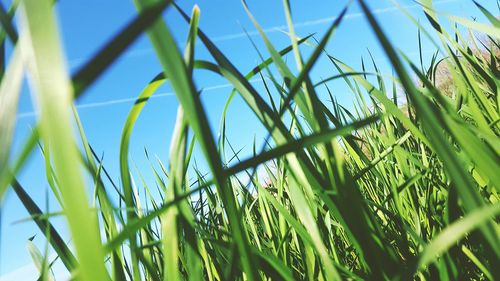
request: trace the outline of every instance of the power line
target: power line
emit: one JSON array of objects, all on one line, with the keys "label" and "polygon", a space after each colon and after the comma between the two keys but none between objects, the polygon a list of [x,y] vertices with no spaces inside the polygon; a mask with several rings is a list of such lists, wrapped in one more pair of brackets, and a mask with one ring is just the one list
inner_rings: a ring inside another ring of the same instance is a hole
[{"label": "power line", "polygon": [[[137,97],[128,97],[130,98],[115,99],[99,102],[94,102],[81,104],[74,106],[78,109],[83,109],[101,107],[119,104],[130,103],[137,101]],[[233,84],[228,83],[223,84],[215,85],[203,88],[202,89],[203,92],[212,91],[219,89],[228,88],[233,88]],[[29,111],[27,112],[19,113],[16,118],[19,119],[30,117],[34,117],[39,113],[36,111]],[[151,99],[165,97],[175,96],[175,93],[171,92],[166,92],[164,93],[154,94],[149,98]],[[253,84],[254,83],[262,82],[262,79],[253,79],[248,81]]]},{"label": "power line", "polygon": [[[128,103],[136,101],[137,97],[128,97],[130,98],[114,99],[106,101],[81,104],[76,106],[79,109],[91,108],[107,106],[118,104]],[[213,37],[212,41],[216,42],[220,42],[245,38],[248,36],[256,36],[260,33],[256,30],[252,30],[254,31],[236,33]],[[329,23],[330,23],[336,19],[336,17],[326,17],[313,20],[305,21],[293,24],[295,28],[301,28]],[[400,8],[393,6],[388,7],[375,9],[371,12],[378,15],[398,11]],[[267,33],[280,32],[287,29],[287,25],[278,25],[262,29]],[[143,55],[153,50],[149,48],[147,49],[140,49],[129,52],[128,55],[134,56]],[[210,86],[203,89],[205,91],[211,91],[216,89],[232,87],[232,84],[222,84],[218,85]],[[19,119],[36,116],[38,112],[32,111],[17,114],[17,118]],[[360,12],[358,13],[350,13],[345,15],[344,19],[348,20],[362,17],[364,14]],[[152,96],[151,98],[156,98],[174,96],[174,93],[161,93]],[[461,1],[462,0],[441,0],[434,3],[436,5]],[[405,5],[401,8],[412,9],[421,7],[420,4]],[[80,58],[81,59],[75,59],[70,61],[71,64],[85,60]],[[262,80],[259,79],[250,81],[254,83]]]},{"label": "power line", "polygon": [[[253,30],[246,33],[244,32],[218,36],[213,37],[212,42],[220,42],[237,39],[245,38],[249,35],[250,36],[256,36],[260,34],[257,30]],[[295,28],[302,28],[312,26],[325,24],[333,22],[337,17],[326,17],[297,23],[293,23]],[[378,15],[387,13],[396,12],[400,8],[393,6],[388,7],[375,9],[371,12]],[[266,33],[280,32],[289,28],[285,25],[278,25],[276,26],[269,27],[262,29]],[[348,20],[362,17],[365,15],[360,12],[358,13],[349,13],[344,16],[344,20]],[[433,5],[438,5],[443,4],[461,1],[462,0],[440,0],[442,1],[436,1]],[[423,7],[419,4],[413,4],[401,7],[407,9],[413,9]]]}]

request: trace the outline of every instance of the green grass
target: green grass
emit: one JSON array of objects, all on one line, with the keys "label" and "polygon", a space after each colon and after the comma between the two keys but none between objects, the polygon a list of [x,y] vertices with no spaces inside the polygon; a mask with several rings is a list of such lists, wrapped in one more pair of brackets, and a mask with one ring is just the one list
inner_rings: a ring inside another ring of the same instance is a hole
[{"label": "green grass", "polygon": [[[422,1],[423,9],[433,29],[427,30],[402,7],[398,7],[418,29],[419,43],[422,35],[441,50],[428,62],[417,65],[394,47],[363,0],[358,1],[373,31],[394,69],[394,78],[383,75],[374,61],[357,70],[328,53],[325,47],[342,23],[350,4],[338,15],[322,38],[296,37],[289,1],[283,1],[291,45],[279,51],[269,39],[244,1],[244,7],[264,42],[270,58],[259,54],[262,62],[245,75],[223,54],[199,26],[200,10],[194,6],[191,16],[169,1],[135,0],[139,15],[127,25],[72,77],[67,73],[51,0],[21,0],[8,9],[0,8],[0,38],[3,47],[8,39],[15,45],[8,65],[2,60],[0,92],[0,164],[0,196],[12,188],[46,239],[46,249],[38,250],[30,238],[26,243],[42,280],[53,280],[48,252],[51,247],[75,280],[366,280],[500,280],[499,198],[500,178],[500,123],[499,100],[500,20],[479,4],[475,4],[490,22],[485,24],[449,15],[438,15],[430,0]],[[110,177],[102,161],[95,153],[72,104],[142,32],[147,34],[164,70],[148,83],[132,108],[123,127],[120,149],[120,184]],[[163,83],[170,83],[180,103],[167,164],[148,157],[152,165],[133,171],[128,153],[134,126],[149,99]],[[16,176],[38,144],[44,156],[47,182],[61,207],[71,234],[71,248],[50,221],[54,214],[40,209]],[[242,160],[226,136],[226,113],[235,95],[239,95],[267,131],[266,145],[261,148],[254,146],[254,156]],[[193,69],[202,69],[219,75],[234,87],[225,107],[217,138],[211,130],[195,84]],[[10,155],[21,81],[28,72],[40,112],[38,123],[19,155]],[[184,16],[189,29],[183,49],[172,38],[169,27],[159,16],[168,6]],[[330,81],[342,81],[355,99],[355,107],[350,110],[338,103],[332,93]],[[311,76],[311,70],[320,59],[331,63],[331,77],[322,80]],[[191,159],[195,145],[200,148],[209,167],[208,175],[198,170]],[[213,56],[211,61],[197,60],[195,44],[200,44]],[[259,93],[250,82],[256,76],[262,78],[265,90]],[[15,12],[21,16],[19,35],[11,21]],[[146,172],[154,175],[155,183],[145,182],[141,174]],[[447,31],[439,22],[444,19],[456,27]],[[267,182],[258,177],[257,168],[267,171]],[[93,186],[85,185],[84,176],[92,176]],[[323,101],[319,92],[330,94],[330,101]],[[291,56],[295,62],[295,70],[288,62]],[[242,173],[250,179],[242,183]]]}]

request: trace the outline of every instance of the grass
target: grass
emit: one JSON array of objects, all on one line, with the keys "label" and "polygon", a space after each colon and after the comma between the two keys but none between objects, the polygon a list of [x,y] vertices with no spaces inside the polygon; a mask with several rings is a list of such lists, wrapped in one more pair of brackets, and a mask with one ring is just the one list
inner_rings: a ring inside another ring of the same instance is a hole
[{"label": "grass", "polygon": [[[30,239],[27,244],[42,280],[53,280],[48,251],[52,247],[74,280],[344,280],[500,280],[499,198],[500,172],[499,53],[500,23],[493,13],[475,2],[478,9],[490,22],[485,24],[449,15],[438,17],[431,0],[422,1],[422,8],[433,29],[427,30],[403,8],[394,3],[418,28],[419,43],[423,35],[439,50],[430,61],[417,65],[394,47],[365,2],[358,0],[363,12],[395,71],[394,77],[383,76],[373,58],[371,70],[364,63],[359,71],[328,53],[325,47],[341,24],[352,2],[338,16],[321,38],[295,36],[289,0],[283,1],[291,45],[279,51],[268,38],[244,1],[244,7],[264,42],[270,58],[261,56],[262,62],[245,75],[237,69],[200,28],[198,6],[188,15],[171,1],[135,0],[138,15],[75,74],[70,76],[66,70],[51,0],[21,0],[8,9],[0,9],[2,47],[9,39],[15,46],[8,64],[3,60],[0,93],[0,160],[0,196],[11,187],[47,240],[46,248],[40,251]],[[116,184],[92,148],[73,104],[125,49],[145,31],[164,70],[148,83],[132,108],[123,129],[120,147],[120,184]],[[128,156],[129,142],[136,122],[149,99],[163,83],[170,83],[180,103],[171,142],[168,163],[150,158],[155,183],[132,184],[143,177],[132,173]],[[73,248],[68,246],[50,221],[53,215],[37,206],[16,175],[38,144],[44,155],[47,180],[68,223]],[[226,111],[235,95],[239,94],[268,132],[265,145],[250,158],[242,159],[226,137]],[[202,69],[220,75],[235,87],[225,107],[217,139],[206,121],[207,113],[194,82],[194,69]],[[19,155],[10,154],[21,80],[24,73],[28,73],[40,112],[38,124]],[[185,47],[181,50],[172,38],[169,27],[160,16],[166,7],[175,8],[190,26]],[[351,111],[338,103],[332,94],[330,81],[343,81],[357,102]],[[321,81],[311,76],[311,70],[321,58],[331,63],[332,76]],[[198,170],[190,159],[195,145],[200,147],[210,169],[207,175]],[[211,61],[197,60],[195,44],[201,44],[213,56]],[[249,81],[261,76],[266,91],[258,92]],[[11,21],[15,12],[21,15],[19,35]],[[438,22],[444,17],[456,27],[449,32]],[[292,55],[298,71],[293,70],[284,57]],[[267,172],[267,183],[257,175],[257,167]],[[327,91],[331,101],[323,102],[318,93]],[[89,187],[83,179],[91,175],[94,184]],[[304,48],[312,49],[308,58],[302,55]],[[249,182],[242,182],[242,175],[247,175]]]}]

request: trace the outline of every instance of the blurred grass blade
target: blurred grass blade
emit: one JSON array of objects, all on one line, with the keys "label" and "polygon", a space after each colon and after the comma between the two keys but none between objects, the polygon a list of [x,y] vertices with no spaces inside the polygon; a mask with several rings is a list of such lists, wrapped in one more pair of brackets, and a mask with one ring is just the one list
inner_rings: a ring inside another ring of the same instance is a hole
[{"label": "blurred grass blade", "polygon": [[500,20],[496,17],[483,6],[477,2],[478,1],[473,0],[474,3],[488,19],[496,28],[500,28]]},{"label": "blurred grass blade", "polygon": [[448,18],[452,21],[460,24],[470,29],[493,37],[497,39],[500,39],[500,27],[492,26],[483,24],[478,22],[455,16],[449,16]]},{"label": "blurred grass blade", "polygon": [[[12,142],[16,121],[16,117],[17,109],[24,69],[21,51],[17,48],[14,49],[11,61],[1,82],[0,87],[0,147],[3,147],[0,151],[0,180],[7,176],[7,172]],[[6,186],[0,186],[0,201],[3,196]]]},{"label": "blurred grass blade", "polygon": [[40,121],[40,134],[45,144],[47,144],[52,153],[55,170],[64,204],[64,209],[80,263],[80,272],[83,280],[108,280],[109,276],[105,267],[96,215],[94,211],[89,208],[83,176],[81,171],[79,155],[72,134],[69,111],[72,101],[72,94],[69,77],[65,65],[55,18],[49,1],[27,0],[21,2],[21,37],[20,47],[28,66],[30,77],[41,114]]},{"label": "blurred grass blade", "polygon": [[12,23],[13,15],[17,7],[17,2],[19,1],[13,1],[12,5],[7,12],[2,4],[0,4],[0,23],[3,29],[9,38],[13,45],[17,45],[16,44],[18,40],[18,36],[17,32]]},{"label": "blurred grass blade", "polygon": [[[453,148],[450,147],[447,140],[442,133],[443,126],[438,125],[441,123],[438,118],[439,110],[433,108],[432,104],[425,100],[424,96],[418,92],[396,53],[392,46],[378,24],[370,10],[363,0],[358,0],[374,31],[391,62],[400,80],[402,85],[408,93],[416,108],[417,113],[421,116],[424,128],[431,137],[431,146],[441,158],[450,177],[457,186],[460,196],[463,201],[464,206],[469,212],[481,207],[484,203],[474,185],[468,173],[461,164]],[[496,253],[497,257],[500,257],[500,247],[495,228],[492,224],[488,224],[480,228],[485,237],[493,248]]]},{"label": "blurred grass blade", "polygon": [[135,42],[140,35],[159,18],[161,18],[162,12],[168,7],[171,2],[170,0],[158,1],[155,5],[153,5],[144,10],[129,23],[111,40],[104,46],[87,62],[72,75],[73,86],[76,97],[80,96],[90,84],[108,68],[125,50]]}]

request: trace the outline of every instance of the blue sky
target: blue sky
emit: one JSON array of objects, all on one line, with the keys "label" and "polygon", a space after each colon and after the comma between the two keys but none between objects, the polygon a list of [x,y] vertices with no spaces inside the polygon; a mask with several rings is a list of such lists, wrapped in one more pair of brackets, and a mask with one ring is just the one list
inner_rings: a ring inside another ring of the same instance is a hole
[{"label": "blue sky", "polygon": [[[134,99],[149,80],[162,70],[146,37],[142,36],[85,94],[78,103],[79,113],[88,138],[98,153],[104,155],[104,162],[114,179],[118,180],[118,162],[119,144],[122,127]],[[136,13],[132,1],[114,0],[59,1],[57,9],[66,57],[71,71],[75,71],[131,19]],[[267,54],[240,2],[224,0],[189,1],[179,3],[188,13],[196,3],[201,9],[200,27],[232,61],[244,74],[260,62],[258,55],[242,31],[242,27],[248,30],[262,53]],[[169,87],[165,85],[158,91],[159,95],[148,102],[133,132],[130,156],[147,180],[152,180],[149,165],[144,155],[144,147],[167,163],[169,143],[178,104]],[[28,216],[13,193],[8,193],[3,202],[0,250],[0,275],[11,273],[10,277],[6,276],[0,280],[20,279],[14,274],[34,274],[25,266],[31,262],[26,246],[27,238],[39,233],[32,222],[13,223]],[[357,5],[353,5],[349,11],[349,15],[335,34],[327,48],[329,52],[360,70],[360,57],[368,58],[369,49],[385,73],[391,73],[384,56]],[[300,37],[316,32],[319,38],[347,1],[291,1],[296,31]],[[396,11],[389,0],[369,0],[368,2],[395,45],[416,58],[418,53],[417,34],[416,28],[402,15]],[[230,140],[236,148],[245,148],[244,153],[250,154],[253,138],[260,144],[266,133],[240,99],[236,98],[230,107],[227,128]],[[195,75],[198,88],[204,90],[202,95],[212,129],[217,130],[223,107],[231,89],[223,79],[207,73],[197,71]],[[282,48],[289,44],[287,36],[280,32],[286,23],[281,1],[249,1],[249,6],[276,46]],[[20,175],[20,181],[41,206],[45,206],[44,199],[49,188],[45,181],[45,174],[42,157],[36,150]],[[14,157],[37,119],[26,82],[19,106],[18,120],[14,143]],[[469,0],[434,1],[438,10],[466,17],[479,16],[479,12]],[[188,25],[172,10],[168,10],[164,16],[182,48]],[[313,80],[333,74],[332,67],[326,63],[319,63],[313,70]],[[350,94],[340,87],[334,89],[334,93],[342,104],[352,104]],[[404,0],[399,2],[425,23],[424,17],[413,1]],[[202,47],[198,47],[196,57],[210,59],[209,55]],[[477,1],[497,12],[494,1]],[[423,48],[427,58],[434,50],[430,44],[425,44]],[[205,163],[200,153],[195,153],[196,162],[203,168]],[[53,222],[64,229],[64,220],[56,217]],[[50,211],[59,210],[54,200],[50,200]],[[34,241],[42,247],[44,241],[40,234]],[[261,90],[263,84],[255,82],[256,89]],[[7,8],[11,1],[2,1]]]}]

